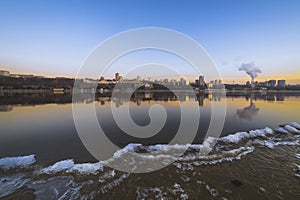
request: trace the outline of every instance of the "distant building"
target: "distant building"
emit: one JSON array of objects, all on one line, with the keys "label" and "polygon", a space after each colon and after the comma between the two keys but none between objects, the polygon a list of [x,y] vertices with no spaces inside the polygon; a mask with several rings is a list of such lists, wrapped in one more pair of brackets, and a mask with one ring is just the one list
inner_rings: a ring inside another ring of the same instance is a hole
[{"label": "distant building", "polygon": [[278,80],[277,83],[277,87],[280,88],[284,88],[286,85],[286,80]]},{"label": "distant building", "polygon": [[258,82],[257,86],[260,87],[268,87],[268,82],[267,81],[265,82]]},{"label": "distant building", "polygon": [[63,88],[53,88],[53,93],[56,94],[63,94],[65,89]]},{"label": "distant building", "polygon": [[184,78],[180,78],[180,83],[181,85],[185,85],[185,79]]},{"label": "distant building", "polygon": [[190,84],[189,80],[185,80],[184,83],[185,86],[188,86]]},{"label": "distant building", "polygon": [[177,84],[178,83],[176,79],[172,79],[167,83],[172,86],[176,86]]},{"label": "distant building", "polygon": [[[21,74],[17,75],[21,78],[27,79],[25,78],[31,78],[36,77],[34,75],[30,74],[29,75],[23,74]],[[66,79],[64,77],[56,77],[57,80],[57,78]]]},{"label": "distant building", "polygon": [[20,78],[20,75],[16,74],[10,74],[10,77],[15,78]]},{"label": "distant building", "polygon": [[85,82],[83,83],[96,83],[99,81],[94,79],[89,78],[85,78],[83,81]]},{"label": "distant building", "polygon": [[119,73],[115,73],[115,80],[118,81],[120,80],[120,74]]},{"label": "distant building", "polygon": [[199,76],[199,82],[197,83],[199,83],[198,87],[200,88],[198,89],[205,89],[205,85],[204,76]]},{"label": "distant building", "polygon": [[225,90],[225,86],[222,82],[222,80],[217,80],[213,81],[210,81],[208,84],[208,90]]},{"label": "distant building", "polygon": [[251,86],[251,85],[250,81],[247,81],[246,83],[246,87],[250,88]]},{"label": "distant building", "polygon": [[268,87],[276,87],[276,80],[269,80],[268,83]]},{"label": "distant building", "polygon": [[189,80],[183,79],[185,78],[181,78],[180,81],[180,85],[183,86],[188,86],[190,84]]},{"label": "distant building", "polygon": [[10,76],[10,72],[5,70],[0,70],[0,76]]}]

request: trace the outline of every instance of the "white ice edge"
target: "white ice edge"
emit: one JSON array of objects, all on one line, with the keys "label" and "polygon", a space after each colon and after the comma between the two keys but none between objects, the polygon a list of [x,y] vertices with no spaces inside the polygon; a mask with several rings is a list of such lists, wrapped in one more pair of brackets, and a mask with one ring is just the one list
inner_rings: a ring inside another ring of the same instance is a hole
[{"label": "white ice edge", "polygon": [[279,128],[274,129],[274,131],[275,131],[282,134],[289,134],[289,131],[281,127]]},{"label": "white ice edge", "polygon": [[[206,138],[202,144],[176,144],[172,145],[164,144],[159,144],[145,147],[148,151],[152,151],[157,153],[154,155],[151,154],[147,155],[139,155],[146,159],[157,159],[165,157],[168,158],[173,159],[169,154],[164,155],[158,154],[173,151],[187,149],[192,149],[199,150],[200,155],[195,157],[191,157],[181,158],[178,160],[207,159],[213,159],[225,160],[232,159],[227,155],[232,154],[236,154],[232,151],[240,151],[240,153],[246,152],[250,149],[245,149],[248,147],[242,147],[228,151],[228,152],[225,151],[221,154],[227,156],[227,157],[221,159],[220,155],[212,155],[206,156],[205,152],[210,151],[216,141],[220,141],[224,143],[237,143],[244,139],[250,139],[259,137],[268,138],[269,135],[273,135],[274,132],[286,134],[291,133],[297,134],[300,133],[299,127],[300,127],[299,123],[295,122],[291,122],[283,127],[272,130],[272,129],[267,127],[263,129],[259,129],[253,130],[246,132],[239,132],[222,137],[218,139],[211,137]],[[70,159],[57,162],[51,166],[41,169],[39,173],[49,174],[53,173],[64,172],[70,173],[73,172],[77,172],[81,174],[94,174],[103,169],[106,161],[102,161],[95,163],[89,163],[75,164],[73,160]],[[12,157],[0,158],[0,168],[5,170],[17,168],[25,168],[30,166],[36,162],[35,155],[27,155],[29,156]],[[136,149],[142,146],[142,144],[129,144],[122,149],[121,149],[114,153],[112,159],[116,159],[127,153],[135,153]],[[280,141],[264,140],[259,143],[269,148],[280,145],[299,145],[299,141]],[[203,151],[204,155],[200,156]]]},{"label": "white ice edge", "polygon": [[214,165],[218,163],[223,163],[221,162],[228,161],[239,160],[244,156],[248,154],[253,152],[255,148],[252,146],[250,147],[241,147],[241,148],[228,151],[227,154],[238,152],[240,152],[234,156],[220,157],[212,155],[212,159],[210,160],[206,160],[194,161],[193,164],[194,166],[207,165]]},{"label": "white ice edge", "polygon": [[9,170],[9,169],[22,168],[26,168],[30,166],[34,163],[36,162],[35,155],[28,155],[26,156],[11,157],[1,158],[0,161],[0,169]]},{"label": "white ice edge", "polygon": [[291,125],[285,125],[284,128],[285,129],[291,133],[298,134],[300,134],[300,130],[299,130]]},{"label": "white ice edge", "polygon": [[147,150],[154,151],[165,152],[177,150],[184,150],[190,148],[190,149],[194,149],[199,150],[205,148],[211,148],[217,140],[216,138],[212,137],[208,137],[204,140],[203,144],[178,144],[170,145],[160,144],[149,146],[148,145]]},{"label": "white ice edge", "polygon": [[287,125],[289,125],[294,127],[295,128],[300,130],[300,124],[296,122],[292,122]]},{"label": "white ice edge", "polygon": [[50,174],[62,172],[72,173],[73,172],[77,172],[81,174],[94,174],[103,169],[103,164],[100,162],[95,163],[91,163],[75,164],[73,160],[71,159],[67,160],[60,161],[48,167],[41,170],[40,171],[39,173],[42,174]]},{"label": "white ice edge", "polygon": [[284,145],[288,146],[292,146],[299,145],[299,142],[297,141],[281,141],[277,142],[270,140],[266,141],[264,141],[264,145],[269,148],[272,149],[276,146]]},{"label": "white ice edge", "polygon": [[267,137],[267,135],[272,135],[274,132],[271,128],[267,127],[263,129],[250,130],[252,131],[246,132],[238,132],[234,134],[231,134],[220,138],[217,140],[226,143],[237,143],[244,139],[248,139],[258,137]]}]

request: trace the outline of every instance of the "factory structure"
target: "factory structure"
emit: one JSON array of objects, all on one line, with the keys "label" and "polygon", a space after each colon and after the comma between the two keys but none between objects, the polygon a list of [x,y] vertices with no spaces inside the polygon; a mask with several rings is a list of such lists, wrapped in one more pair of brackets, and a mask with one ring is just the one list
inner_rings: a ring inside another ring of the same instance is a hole
[{"label": "factory structure", "polygon": [[273,80],[269,80],[264,82],[255,82],[251,83],[248,81],[246,82],[246,86],[249,87],[253,87],[254,89],[258,88],[263,89],[283,89],[285,88],[287,84],[286,85],[286,80],[277,80],[271,79]]}]

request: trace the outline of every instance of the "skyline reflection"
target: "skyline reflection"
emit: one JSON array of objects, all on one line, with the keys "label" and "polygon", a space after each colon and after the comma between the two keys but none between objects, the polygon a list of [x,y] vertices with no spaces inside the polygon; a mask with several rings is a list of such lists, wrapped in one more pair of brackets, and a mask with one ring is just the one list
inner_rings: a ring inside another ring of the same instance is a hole
[{"label": "skyline reflection", "polygon": [[[296,92],[292,93],[248,93],[240,92],[236,93],[224,92],[220,93],[216,92],[210,93],[201,92],[195,93],[179,93],[175,95],[172,91],[160,92],[143,92],[139,91],[133,93],[130,99],[130,102],[134,103],[138,106],[142,106],[143,103],[160,102],[197,102],[200,108],[201,107],[205,106],[205,101],[217,102],[227,98],[228,101],[231,98],[245,98],[247,101],[250,100],[250,105],[242,109],[237,109],[237,116],[248,120],[252,118],[250,115],[254,115],[258,112],[259,108],[257,108],[254,102],[258,100],[261,100],[269,102],[283,102],[286,98],[293,97],[300,97],[300,93]],[[36,93],[34,94],[9,94],[0,96],[0,112],[9,112],[13,110],[13,107],[20,106],[32,106],[48,104],[72,104],[72,94],[62,94],[40,93]],[[120,93],[112,98],[111,93],[95,94],[95,98],[90,98],[90,95],[84,94],[78,94],[79,97],[75,103],[85,103],[87,104],[95,102],[99,102],[101,106],[105,106],[112,102],[117,108],[129,101]]]}]

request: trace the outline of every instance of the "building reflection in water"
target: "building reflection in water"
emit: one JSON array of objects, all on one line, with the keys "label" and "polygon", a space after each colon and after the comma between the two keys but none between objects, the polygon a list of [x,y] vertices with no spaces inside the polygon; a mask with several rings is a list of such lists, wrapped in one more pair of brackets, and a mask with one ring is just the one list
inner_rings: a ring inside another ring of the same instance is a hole
[{"label": "building reflection in water", "polygon": [[[223,99],[233,97],[233,98],[240,97],[245,97],[247,101],[250,100],[250,105],[243,109],[239,109],[236,114],[241,118],[250,119],[260,110],[252,103],[257,100],[260,100],[272,102],[282,102],[287,97],[291,96],[300,97],[300,93],[285,93],[281,92],[275,93],[238,93],[212,92],[208,93],[204,92],[180,92],[175,94],[171,91],[158,92],[152,91],[137,91],[132,94],[130,99],[126,99],[124,93],[115,93],[114,97],[112,97],[112,93],[108,93],[96,94],[94,98],[91,98],[91,95],[83,93],[78,95],[75,103],[93,103],[94,101],[98,101],[100,106],[104,106],[112,102],[117,108],[129,101],[136,103],[137,106],[141,106],[147,102],[151,103],[156,101],[173,102],[193,102],[197,101],[200,108],[203,107],[205,103],[205,99],[209,101],[213,101],[217,102]],[[14,106],[28,105],[59,104],[68,104],[72,103],[72,94],[64,94],[38,93],[36,94],[7,94],[0,97],[0,112],[7,112],[12,111]]]},{"label": "building reflection in water", "polygon": [[196,99],[198,102],[199,107],[203,107],[204,103],[205,93],[203,92],[199,92],[198,94],[197,92]]},{"label": "building reflection in water", "polygon": [[266,100],[269,101],[275,102],[275,95],[272,93],[268,93],[266,96]]},{"label": "building reflection in water", "polygon": [[[195,93],[191,92],[176,93],[175,95],[172,91],[160,92],[147,92],[137,91],[132,94],[130,99],[126,99],[126,95],[119,93],[115,93],[113,98],[112,93],[108,93],[96,94],[94,98],[91,98],[91,95],[83,93],[76,97],[76,102],[73,103],[82,103],[89,104],[95,101],[99,102],[99,105],[103,106],[111,102],[117,107],[124,105],[124,103],[130,101],[136,103],[137,107],[143,105],[143,102],[153,102],[157,101],[174,102],[178,101],[183,102],[190,102],[197,101],[199,106],[203,108],[205,99],[209,99],[211,101],[219,101],[227,95],[223,94],[210,94],[203,92],[199,92]],[[12,110],[15,105],[30,105],[57,104],[68,104],[72,102],[72,94],[10,94],[0,98],[0,112],[8,112]]]},{"label": "building reflection in water", "polygon": [[276,96],[276,101],[284,101],[285,94],[283,93],[277,93]]},{"label": "building reflection in water", "polygon": [[12,105],[0,105],[0,112],[8,112],[12,111],[13,107]]},{"label": "building reflection in water", "polygon": [[254,96],[252,95],[251,94],[250,101],[250,105],[242,109],[237,109],[236,113],[239,118],[241,119],[252,120],[253,117],[259,112],[259,108],[257,108],[253,102],[253,100]]},{"label": "building reflection in water", "polygon": [[221,99],[226,97],[226,93],[224,92],[210,92],[212,93],[208,93],[208,99],[211,101],[221,101]]},{"label": "building reflection in water", "polygon": [[[134,92],[131,97],[130,100],[131,102],[135,102],[138,106],[142,105],[142,102],[153,102],[157,101],[172,102],[180,101],[181,102],[186,102],[193,101],[195,100],[199,102],[199,106],[203,106],[204,96],[204,92],[203,94],[187,93],[179,93],[175,94],[172,92],[144,92],[138,91],[140,92]],[[124,104],[124,102],[128,102],[129,100],[125,98],[126,94],[125,96],[121,93],[115,93],[113,98],[108,99],[105,101],[111,101],[116,104],[116,108]],[[103,99],[104,98],[100,97],[99,96],[98,101]]]}]

